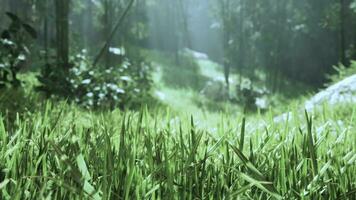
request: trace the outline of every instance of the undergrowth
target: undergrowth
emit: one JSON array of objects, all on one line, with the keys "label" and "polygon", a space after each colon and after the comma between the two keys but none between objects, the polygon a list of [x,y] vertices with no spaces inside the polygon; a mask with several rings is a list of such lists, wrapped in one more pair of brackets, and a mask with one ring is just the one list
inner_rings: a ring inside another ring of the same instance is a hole
[{"label": "undergrowth", "polygon": [[47,103],[43,110],[35,112],[22,119],[18,118],[9,132],[1,119],[0,124],[0,199],[171,199],[355,199],[356,191],[356,176],[355,127],[354,123],[355,111],[354,105],[335,107],[325,107],[321,110],[301,116],[299,111],[295,110],[292,118],[283,123],[274,123],[272,116],[260,116],[265,122],[252,118],[239,117],[236,121],[222,116],[219,126],[211,129],[201,129],[197,126],[193,117],[189,120],[172,116],[167,112],[150,112],[145,109],[141,112],[122,112],[118,110],[101,113],[90,113],[64,103],[56,104]]},{"label": "undergrowth", "polygon": [[341,64],[337,66],[334,66],[336,73],[327,76],[327,77],[329,80],[331,82],[326,85],[329,86],[343,80],[348,77],[356,74],[356,61],[351,61],[351,62],[350,66],[345,67],[345,66]]}]

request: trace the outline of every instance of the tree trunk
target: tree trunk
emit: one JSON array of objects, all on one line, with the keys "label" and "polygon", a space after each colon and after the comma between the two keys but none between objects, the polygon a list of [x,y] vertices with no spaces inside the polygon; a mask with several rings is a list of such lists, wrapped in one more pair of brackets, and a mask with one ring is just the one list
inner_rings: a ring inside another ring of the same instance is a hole
[{"label": "tree trunk", "polygon": [[43,33],[44,35],[43,39],[45,51],[45,61],[47,65],[49,62],[49,58],[48,54],[49,56],[48,39],[49,32],[48,29],[48,20],[49,22],[48,17],[49,14],[48,9],[48,1],[46,1],[45,4],[45,14],[44,18],[45,18],[43,22]]},{"label": "tree trunk", "polygon": [[229,91],[230,87],[229,76],[230,78],[230,61],[231,63],[230,56],[229,44],[230,36],[229,19],[230,15],[229,10],[230,0],[226,0],[228,1],[222,1],[221,4],[221,15],[223,22],[223,48],[224,52],[223,61],[224,71],[224,75],[226,86],[227,91]]},{"label": "tree trunk", "polygon": [[[110,0],[105,0],[104,3],[104,21],[103,19],[104,25],[104,39],[109,38],[110,34],[112,31],[112,19],[111,21],[112,15],[112,6],[113,8],[112,1]],[[105,67],[108,68],[111,66],[111,56],[108,48],[105,53]],[[112,42],[111,40],[108,45],[109,48],[112,44]]]},{"label": "tree trunk", "polygon": [[55,0],[56,10],[56,27],[57,49],[57,63],[59,67],[65,70],[69,69],[69,6],[70,0]]},{"label": "tree trunk", "polygon": [[356,60],[356,27],[355,29],[356,25],[356,21],[355,23],[356,19],[356,17],[354,17],[355,19],[354,19],[355,21],[352,23],[354,24],[353,27],[354,27],[353,30],[353,52],[352,59],[355,60]]},{"label": "tree trunk", "polygon": [[180,13],[182,17],[182,23],[184,31],[184,46],[190,49],[192,49],[192,44],[190,38],[188,23],[188,16],[187,9],[183,1],[184,0],[179,0],[178,4],[179,4]]},{"label": "tree trunk", "polygon": [[167,4],[168,17],[168,21],[170,25],[170,32],[172,44],[171,43],[172,46],[168,48],[171,49],[171,47],[174,54],[175,60],[175,64],[179,66],[180,64],[180,57],[179,53],[181,42],[182,41],[180,36],[179,35],[179,27],[180,29],[178,22],[178,12],[176,8],[178,6],[177,3],[178,2],[171,3],[171,2]]},{"label": "tree trunk", "polygon": [[241,0],[240,20],[239,25],[240,23],[239,41],[239,49],[238,51],[240,55],[239,64],[238,69],[239,67],[239,78],[240,90],[242,90],[242,79],[246,62],[245,56],[246,58],[246,36],[244,23],[245,21],[245,12],[244,12],[246,7],[245,4],[246,2],[242,0]]},{"label": "tree trunk", "polygon": [[93,44],[93,40],[95,40],[93,36],[92,29],[93,31],[93,2],[90,0],[91,1],[87,1],[86,6],[87,8],[87,12],[84,12],[83,16],[85,17],[83,27],[83,31],[82,33],[84,34],[83,43],[84,43],[83,45],[86,50],[90,50],[90,46],[94,45]]},{"label": "tree trunk", "polygon": [[340,0],[340,55],[341,63],[345,66],[347,66],[346,49],[345,39],[346,35],[345,24],[346,26],[345,20],[346,22],[346,13],[347,9],[346,0]]}]

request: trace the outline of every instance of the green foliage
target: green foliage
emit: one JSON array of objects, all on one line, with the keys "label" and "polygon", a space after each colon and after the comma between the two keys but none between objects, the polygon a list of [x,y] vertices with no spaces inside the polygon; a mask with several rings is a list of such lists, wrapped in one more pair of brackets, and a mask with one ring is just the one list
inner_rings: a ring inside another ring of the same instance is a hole
[{"label": "green foliage", "polygon": [[41,85],[36,88],[37,90],[42,92],[48,97],[52,97],[57,96],[67,98],[73,96],[72,89],[70,83],[68,79],[69,75],[69,72],[55,64],[55,61],[51,62],[49,62],[44,65],[41,69],[41,73],[37,77],[38,81],[39,81]]},{"label": "green foliage", "polygon": [[18,80],[16,76],[17,74],[20,69],[21,64],[26,60],[26,56],[18,49],[15,43],[7,39],[0,39],[0,87],[5,87],[11,85],[18,86],[20,85],[20,81]]},{"label": "green foliage", "polygon": [[14,123],[17,118],[23,119],[39,109],[44,101],[39,94],[33,91],[34,85],[37,84],[35,75],[31,73],[24,74],[20,73],[18,78],[23,82],[22,87],[6,87],[0,89],[0,113],[2,113],[4,117],[3,119],[6,127],[11,131]]},{"label": "green foliage", "polygon": [[340,64],[338,66],[334,66],[336,73],[329,75],[327,75],[327,77],[330,82],[328,85],[336,83],[352,75],[355,75],[356,73],[356,61],[351,61],[351,62],[350,66],[346,67],[344,65]]},{"label": "green foliage", "polygon": [[[221,32],[223,39],[222,43],[224,51],[224,65],[227,69],[231,67],[230,73],[235,72],[251,78],[250,75],[255,69],[263,70],[267,76],[265,86],[274,91],[283,86],[283,77],[287,77],[291,80],[296,80],[312,86],[321,86],[325,81],[325,74],[333,70],[331,66],[344,59],[340,54],[345,54],[354,49],[354,28],[355,15],[351,12],[350,1],[345,1],[325,0],[321,1],[297,0],[286,0],[282,1],[270,0],[256,0],[244,1],[222,0],[214,0],[212,6],[219,20],[219,26],[215,26]],[[350,59],[355,55],[350,56],[346,59]],[[339,34],[339,38],[334,36]],[[336,49],[342,46],[342,49]]]},{"label": "green foliage", "polygon": [[38,104],[39,103],[35,101],[35,95],[31,94],[28,94],[23,88],[19,87],[20,88],[4,88],[0,89],[0,113],[6,115],[5,123],[7,127],[11,127],[17,117],[22,117],[27,114],[34,111]]},{"label": "green foliage", "polygon": [[250,111],[257,110],[258,108],[262,109],[266,109],[266,107],[258,107],[260,106],[256,104],[257,99],[263,96],[264,95],[263,91],[257,90],[250,86],[251,87],[245,87],[238,89],[237,101],[243,105],[246,111]]},{"label": "green foliage", "polygon": [[40,77],[38,77],[42,85],[38,88],[42,91],[44,91],[48,94],[67,98],[87,108],[110,108],[119,107],[123,109],[126,108],[138,108],[152,97],[150,95],[151,89],[150,66],[141,58],[136,58],[136,60],[132,61],[125,57],[124,58],[121,64],[114,67],[104,69],[99,67],[92,67],[91,63],[86,54],[85,49],[83,51],[70,59],[73,64],[68,73],[63,73],[63,70],[45,67]]},{"label": "green foliage", "polygon": [[[199,66],[193,57],[189,56],[190,55],[181,54],[178,58],[171,56],[169,64],[163,68],[163,80],[166,85],[171,87],[180,88],[190,88],[198,91],[202,89],[204,85],[207,80],[205,77],[200,74],[200,70]],[[177,62],[174,62],[175,59],[177,59]]]},{"label": "green foliage", "polygon": [[[207,112],[217,113],[222,112],[226,114],[233,114],[240,113],[241,111],[240,106],[231,101],[224,101],[211,98],[208,97],[199,93],[201,94],[196,94],[192,96],[192,104],[195,104],[198,108],[204,112],[209,111]],[[196,112],[196,116],[198,115]]]},{"label": "green foliage", "polygon": [[356,13],[356,1],[353,1],[350,5],[351,10],[355,13]]},{"label": "green foliage", "polygon": [[27,56],[30,52],[26,45],[25,41],[27,38],[27,36],[31,36],[32,38],[36,38],[36,31],[29,25],[23,22],[20,18],[15,15],[11,13],[6,13],[9,18],[11,19],[11,23],[8,28],[4,30],[1,34],[0,41],[0,88],[12,86],[20,86],[20,81],[17,77],[18,72],[19,72],[26,62]]},{"label": "green foliage", "polygon": [[[269,125],[258,127],[259,122],[256,118],[240,119],[241,125],[236,125],[236,119],[221,121],[218,131],[200,129],[193,119],[189,120],[174,120],[157,111],[152,115],[146,111],[139,113],[106,112],[98,115],[80,111],[76,107],[63,104],[48,104],[44,109],[22,120],[17,120],[14,131],[8,132],[0,119],[0,199],[7,199],[144,199],[321,199],[355,199],[356,160],[355,151],[355,109],[354,105],[343,105],[339,107],[327,107],[305,117],[296,109],[292,121],[274,124],[273,120],[263,119]],[[344,117],[338,115],[335,110],[349,113]]]}]

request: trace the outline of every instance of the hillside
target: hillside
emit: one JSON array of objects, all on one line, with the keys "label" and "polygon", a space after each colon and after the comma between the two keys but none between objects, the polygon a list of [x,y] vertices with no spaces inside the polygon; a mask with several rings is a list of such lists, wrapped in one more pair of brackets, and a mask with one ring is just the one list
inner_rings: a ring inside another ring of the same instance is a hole
[{"label": "hillside", "polygon": [[356,200],[356,0],[156,0],[0,0],[0,200],[60,200],[64,199],[83,200],[261,200]]}]

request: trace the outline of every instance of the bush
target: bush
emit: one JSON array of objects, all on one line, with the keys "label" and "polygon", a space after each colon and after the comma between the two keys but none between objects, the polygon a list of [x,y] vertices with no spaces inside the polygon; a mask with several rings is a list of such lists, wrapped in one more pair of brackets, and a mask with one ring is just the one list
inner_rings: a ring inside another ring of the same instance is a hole
[{"label": "bush", "polygon": [[327,75],[327,77],[330,82],[331,83],[326,84],[326,86],[330,86],[330,85],[340,81],[352,75],[356,74],[356,61],[351,61],[351,65],[348,67],[346,67],[341,64],[338,66],[334,66],[336,73],[329,75]]},{"label": "bush", "polygon": [[174,64],[172,63],[167,67],[163,67],[163,81],[169,86],[177,88],[188,88],[193,89],[199,91],[203,88],[205,83],[208,79],[200,74],[200,69],[198,64],[192,56],[183,54],[179,56],[179,63]]},{"label": "bush", "polygon": [[[65,97],[69,100],[73,101],[87,108],[109,108],[120,107],[121,109],[132,108],[136,108],[151,98],[150,93],[152,82],[150,76],[150,67],[142,58],[135,61],[132,61],[127,58],[124,58],[122,63],[117,66],[104,69],[99,67],[94,68],[88,58],[85,50],[79,54],[71,58],[72,67],[70,69],[67,75],[63,78],[64,75],[55,71],[51,73],[50,66],[45,67],[39,79],[42,84],[39,89],[46,92],[48,95],[53,96]],[[62,81],[64,84],[59,84],[55,81]]]},{"label": "bush", "polygon": [[236,100],[239,103],[243,105],[246,111],[254,111],[258,109],[263,110],[267,109],[268,105],[268,103],[265,97],[263,97],[269,93],[267,89],[265,88],[261,88],[253,87],[251,81],[245,81],[247,82],[241,85],[242,86],[237,85],[236,89],[237,93]]},{"label": "bush", "polygon": [[2,31],[0,41],[0,88],[12,86],[16,87],[20,86],[20,81],[17,77],[17,73],[20,71],[27,59],[26,55],[30,53],[25,43],[27,36],[31,36],[34,38],[36,37],[36,33],[34,29],[29,25],[25,23],[19,18],[15,15],[11,13],[6,13],[7,15],[12,21],[8,28]]},{"label": "bush", "polygon": [[22,119],[30,115],[42,105],[39,103],[40,99],[37,95],[26,88],[22,87],[15,88],[0,88],[0,114],[3,118],[5,123],[6,128],[12,129],[15,124],[15,122],[18,118]]},{"label": "bush", "polygon": [[200,94],[204,95],[207,98],[216,102],[219,102],[224,101],[229,99],[229,94],[226,87],[224,80],[216,79],[208,81],[207,81],[205,85],[201,91],[200,90]]}]

